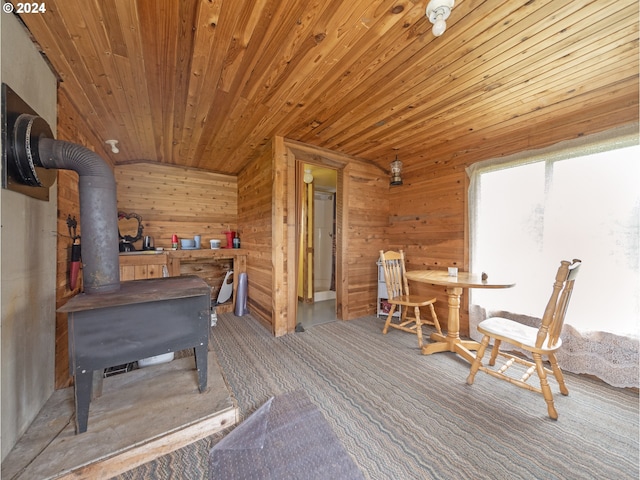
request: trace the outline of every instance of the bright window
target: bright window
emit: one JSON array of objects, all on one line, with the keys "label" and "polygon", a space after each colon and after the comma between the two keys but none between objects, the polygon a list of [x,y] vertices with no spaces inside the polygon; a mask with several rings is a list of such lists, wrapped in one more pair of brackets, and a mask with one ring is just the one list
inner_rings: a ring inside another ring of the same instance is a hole
[{"label": "bright window", "polygon": [[520,155],[514,159],[503,159],[475,165],[469,170],[471,178],[470,207],[472,271],[483,271],[496,278],[515,279],[516,287],[505,290],[475,290],[471,292],[471,304],[488,311],[505,311],[520,315],[540,318],[550,295],[555,274],[561,260],[579,259],[583,261],[565,321],[581,335],[603,336],[598,332],[607,332],[625,338],[640,338],[640,150],[636,135],[622,142],[600,141],[593,144],[573,146]]}]

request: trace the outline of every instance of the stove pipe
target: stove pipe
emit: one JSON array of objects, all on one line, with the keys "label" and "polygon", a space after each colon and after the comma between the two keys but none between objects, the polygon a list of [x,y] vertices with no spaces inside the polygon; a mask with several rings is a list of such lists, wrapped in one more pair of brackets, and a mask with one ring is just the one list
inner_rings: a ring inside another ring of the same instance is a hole
[{"label": "stove pipe", "polygon": [[43,133],[42,122],[48,127],[43,119],[34,115],[22,114],[16,120],[13,137],[13,152],[17,163],[36,174],[35,166],[47,169],[66,169],[75,171],[79,174],[80,219],[82,241],[83,284],[85,293],[89,294],[114,292],[120,289],[116,185],[112,170],[100,156],[80,145],[48,138]]}]

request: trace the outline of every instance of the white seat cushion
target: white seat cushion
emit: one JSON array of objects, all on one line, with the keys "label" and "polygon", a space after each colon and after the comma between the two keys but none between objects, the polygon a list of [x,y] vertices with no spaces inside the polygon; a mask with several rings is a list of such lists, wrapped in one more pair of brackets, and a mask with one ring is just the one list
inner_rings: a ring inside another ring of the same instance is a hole
[{"label": "white seat cushion", "polygon": [[[535,345],[538,332],[538,328],[531,327],[506,318],[498,317],[491,317],[479,323],[478,330],[481,333],[509,338],[526,347],[535,348]],[[559,338],[557,343],[551,350],[557,350],[562,344],[562,340]],[[548,349],[548,336],[541,348]]]}]

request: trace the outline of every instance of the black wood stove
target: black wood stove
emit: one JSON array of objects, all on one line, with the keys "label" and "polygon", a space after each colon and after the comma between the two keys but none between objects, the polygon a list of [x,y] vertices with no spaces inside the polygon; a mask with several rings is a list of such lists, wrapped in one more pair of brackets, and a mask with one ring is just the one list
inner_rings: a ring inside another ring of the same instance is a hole
[{"label": "black wood stove", "polygon": [[[93,372],[156,355],[194,347],[200,392],[206,390],[208,336],[210,320],[210,288],[200,277],[192,276],[120,282],[119,265],[116,184],[111,166],[94,152],[80,145],[54,139],[49,125],[9,88],[2,84],[3,157],[8,171],[22,188],[48,189],[57,175],[50,169],[66,169],[78,172],[82,242],[82,283],[84,292],[72,298],[58,311],[68,313],[69,351],[70,372],[75,376],[76,434],[87,431],[89,406],[92,392]],[[48,198],[48,193],[25,191],[39,198]]]},{"label": "black wood stove", "polygon": [[76,433],[84,433],[87,429],[94,371],[101,372],[106,368],[161,354],[190,348],[194,349],[199,391],[204,392],[207,386],[207,356],[210,319],[210,288],[205,281],[194,275],[122,282],[117,292],[94,295],[78,294],[57,311],[68,313],[68,332],[70,373],[75,376]]}]

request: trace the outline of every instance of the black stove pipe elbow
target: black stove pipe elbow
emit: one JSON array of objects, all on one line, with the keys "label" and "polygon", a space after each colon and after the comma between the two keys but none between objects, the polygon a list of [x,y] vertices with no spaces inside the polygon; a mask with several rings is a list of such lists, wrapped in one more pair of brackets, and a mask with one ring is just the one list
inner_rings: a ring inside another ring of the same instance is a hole
[{"label": "black stove pipe elbow", "polygon": [[116,184],[112,170],[99,155],[80,145],[48,138],[42,135],[37,136],[31,135],[34,121],[43,122],[40,117],[24,114],[16,120],[15,132],[26,132],[24,136],[16,134],[13,138],[17,161],[30,168],[37,166],[49,169],[66,169],[75,171],[79,174],[80,218],[82,241],[83,285],[86,294],[115,292],[120,289],[117,210]]},{"label": "black stove pipe elbow", "polygon": [[74,170],[79,174],[80,219],[82,238],[83,283],[85,294],[116,292],[120,287],[117,212],[116,185],[113,172],[100,156],[82,146],[67,142],[43,138],[38,145],[41,167]]}]

